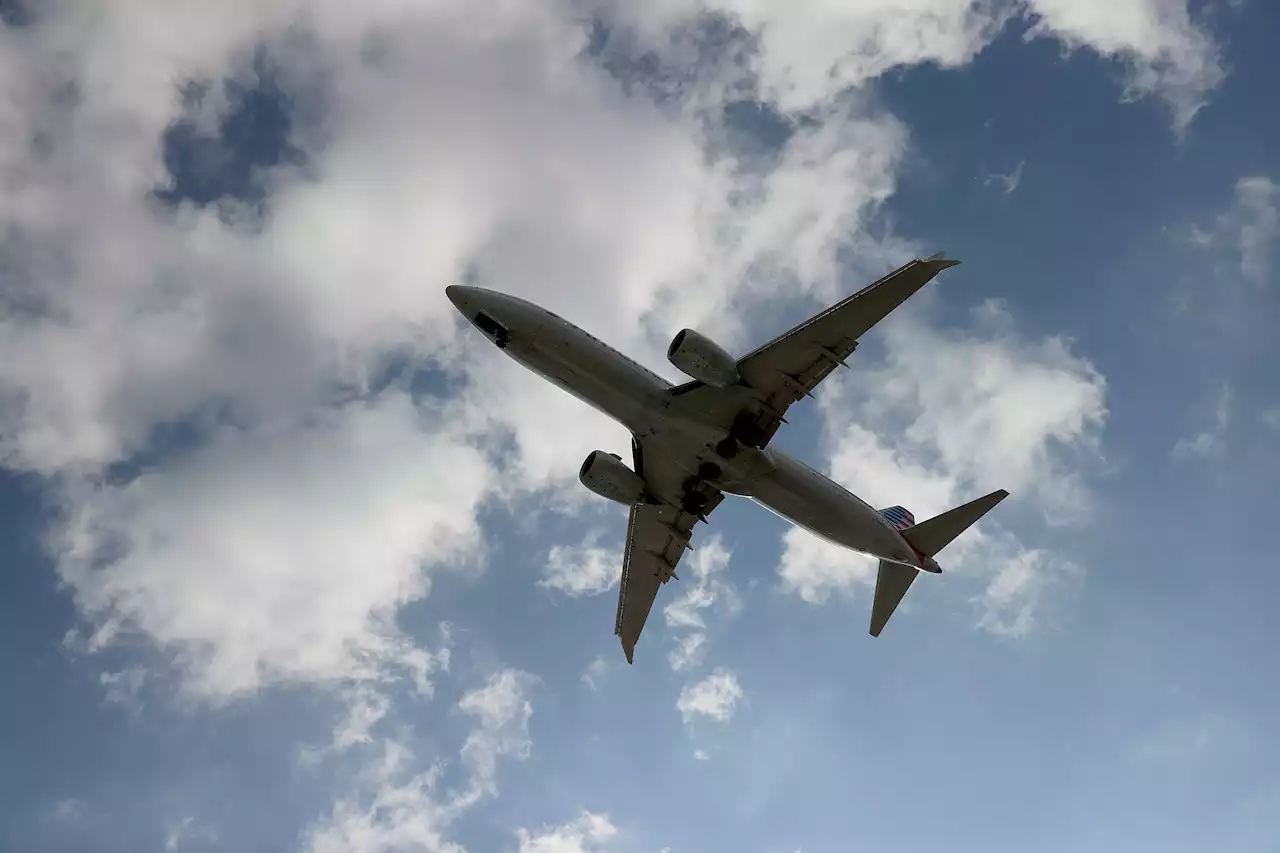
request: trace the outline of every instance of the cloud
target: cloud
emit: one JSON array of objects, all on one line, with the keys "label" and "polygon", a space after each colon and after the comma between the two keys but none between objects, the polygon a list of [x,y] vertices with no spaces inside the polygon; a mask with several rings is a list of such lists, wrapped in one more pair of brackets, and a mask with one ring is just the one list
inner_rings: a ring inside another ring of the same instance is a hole
[{"label": "cloud", "polygon": [[[952,68],[972,60],[1021,8],[1038,14],[1035,34],[1061,36],[1132,64],[1131,90],[1174,99],[1187,120],[1212,87],[1215,47],[1176,4],[1112,3],[1107,18],[1060,3],[806,3],[801,11],[740,0],[570,4],[496,0],[462,3],[235,1],[229,6],[120,0],[89,21],[75,4],[41,4],[21,33],[0,30],[0,249],[7,279],[0,321],[0,461],[46,478],[63,509],[50,549],[97,647],[145,636],[175,658],[187,694],[221,702],[278,682],[340,684],[404,673],[425,682],[432,659],[395,625],[399,608],[426,595],[436,571],[477,562],[480,505],[579,494],[572,472],[591,448],[626,444],[625,430],[521,371],[460,327],[442,288],[467,279],[541,302],[670,375],[661,351],[677,327],[703,324],[731,345],[751,337],[739,305],[768,308],[801,294],[832,297],[841,285],[840,251],[853,247],[866,265],[904,247],[867,235],[894,189],[910,131],[861,87],[889,69],[929,62]],[[289,106],[288,157],[253,174],[264,198],[158,203],[156,190],[176,190],[165,159],[174,126],[191,127],[214,162],[228,159],[230,142],[212,136],[236,104],[223,81],[251,89],[267,76]],[[786,130],[766,157],[739,156],[723,123],[724,104],[756,98]],[[448,406],[382,383],[400,369],[455,391]],[[739,25],[722,44],[699,28],[711,15]],[[604,21],[610,42],[596,62],[586,21]],[[179,96],[203,83],[204,98]]]},{"label": "cloud", "polygon": [[533,676],[519,670],[505,669],[491,678],[484,686],[466,693],[459,702],[459,710],[477,719],[476,727],[468,737],[461,751],[462,759],[471,766],[473,775],[470,792],[461,796],[464,801],[474,800],[483,795],[496,793],[495,778],[498,757],[509,756],[524,760],[528,755],[531,745],[528,728],[533,708],[526,694],[534,682]]},{"label": "cloud", "polygon": [[457,789],[443,790],[440,782],[446,767],[439,761],[419,770],[422,764],[405,741],[384,736],[364,747],[374,754],[351,782],[351,791],[338,797],[328,813],[304,833],[304,848],[311,853],[387,853],[409,849],[445,853],[462,853],[463,848],[447,836],[453,824],[485,797],[497,795],[496,774],[499,758],[525,759],[532,748],[527,727],[533,708],[526,692],[533,682],[532,676],[519,670],[505,669],[493,674],[484,684],[465,693],[458,704],[459,710],[476,721],[460,752],[461,763],[468,771],[466,782]]},{"label": "cloud", "polygon": [[49,815],[50,819],[59,823],[69,825],[80,825],[86,821],[88,814],[88,808],[86,802],[82,799],[74,797],[68,797],[59,800],[55,803]]},{"label": "cloud", "polygon": [[696,550],[684,558],[680,594],[664,606],[664,615],[667,626],[677,631],[689,631],[677,640],[677,645],[669,654],[669,662],[672,669],[678,671],[687,670],[699,664],[704,656],[708,627],[703,614],[715,609],[730,615],[741,605],[735,586],[723,577],[731,555],[720,534],[716,534],[697,544]]},{"label": "cloud", "polygon": [[1171,457],[1176,461],[1184,461],[1196,458],[1208,458],[1220,456],[1225,451],[1224,442],[1232,419],[1233,393],[1230,385],[1223,384],[1212,407],[1210,426],[1192,436],[1179,438],[1171,450]]},{"label": "cloud", "polygon": [[462,853],[463,849],[445,836],[452,816],[447,804],[440,799],[438,790],[439,766],[417,774],[410,772],[414,755],[401,744],[389,741],[384,744],[381,758],[365,771],[363,789],[337,800],[329,813],[304,834],[304,849],[311,853],[381,853],[409,849],[418,849],[435,853]]},{"label": "cloud", "polygon": [[1280,188],[1267,176],[1249,176],[1238,179],[1234,187],[1234,197],[1231,205],[1215,217],[1210,225],[1194,228],[1192,236],[1193,242],[1205,248],[1216,248],[1230,251],[1237,254],[1239,274],[1244,281],[1257,285],[1265,285],[1271,281],[1271,263],[1280,234]]},{"label": "cloud", "polygon": [[141,710],[142,705],[140,695],[147,680],[147,670],[140,666],[130,666],[118,671],[100,673],[99,682],[105,690],[105,699],[108,703],[120,705],[136,712]]},{"label": "cloud", "polygon": [[175,851],[197,849],[210,849],[218,843],[219,837],[217,832],[212,828],[199,822],[192,816],[185,816],[179,821],[170,825],[166,832],[164,848],[167,853],[171,853]]},{"label": "cloud", "polygon": [[586,667],[581,677],[582,681],[593,691],[597,691],[600,688],[598,683],[609,669],[609,665],[605,658],[601,655],[597,655]]},{"label": "cloud", "polygon": [[1125,94],[1132,97],[1154,95],[1165,101],[1171,111],[1174,127],[1180,133],[1185,130],[1211,93],[1226,77],[1218,44],[1204,28],[1193,23],[1187,3],[1156,0],[1027,0],[1026,9],[1034,21],[1027,37],[1051,36],[1070,46],[1087,46],[1101,56],[1118,60],[1126,66]]},{"label": "cloud", "polygon": [[722,70],[717,82],[725,88],[753,88],[788,113],[801,113],[818,108],[893,68],[930,63],[949,69],[968,63],[1020,14],[1032,20],[1026,38],[1050,37],[1124,64],[1126,97],[1155,96],[1167,102],[1176,130],[1183,131],[1226,75],[1219,48],[1211,34],[1192,20],[1187,4],[1176,0],[1023,0],[1019,2],[924,0],[907,5],[887,0],[827,3],[812,0],[785,8],[743,0],[669,0],[636,8],[618,3],[608,4],[614,15],[638,26],[649,42],[679,57],[684,43],[666,36],[677,24],[692,21],[698,14],[723,14],[750,33],[759,49],[745,52],[741,61],[755,76],[745,81],[737,65]]},{"label": "cloud", "polygon": [[123,633],[143,632],[172,652],[191,692],[215,702],[241,695],[273,681],[338,681],[406,673],[425,691],[436,659],[403,634],[394,623],[397,607],[428,594],[432,569],[457,566],[481,544],[473,513],[491,474],[478,452],[444,431],[426,432],[428,416],[394,391],[373,401],[318,412],[305,423],[220,431],[212,441],[167,465],[143,473],[123,484],[82,485],[68,495],[64,525],[51,544],[62,575],[82,612],[99,624],[90,646],[101,648]]},{"label": "cloud", "polygon": [[[1003,306],[989,302],[976,310],[971,333],[937,332],[921,321],[928,304],[910,308],[884,324],[885,360],[878,364],[864,364],[829,380],[821,398],[826,432],[831,443],[830,474],[838,482],[857,483],[860,494],[875,506],[905,505],[922,521],[1000,486],[1040,509],[1054,524],[1087,516],[1091,501],[1075,466],[1098,458],[1100,431],[1106,416],[1106,381],[1088,361],[1073,354],[1066,338],[1025,339]],[[998,528],[999,519],[989,519],[962,534],[939,558],[949,572],[968,573],[985,586],[978,599],[978,626],[1001,633],[1022,634],[1031,628],[1046,592],[1079,573],[1069,559],[1024,546],[1014,534]],[[779,571],[783,586],[811,603],[822,603],[833,592],[849,593],[874,583],[876,562],[834,546],[797,528],[787,531]]]},{"label": "cloud", "polygon": [[604,547],[595,546],[598,535],[589,535],[577,546],[556,545],[550,549],[542,578],[538,583],[546,588],[558,590],[572,597],[598,595],[610,589],[618,582],[620,575],[619,559],[621,550],[618,546]]},{"label": "cloud", "polygon": [[1280,432],[1280,405],[1274,405],[1267,408],[1262,412],[1261,417],[1263,424],[1273,431]]},{"label": "cloud", "polygon": [[681,714],[686,725],[693,723],[698,717],[705,717],[715,722],[722,723],[727,722],[732,718],[736,708],[745,695],[734,672],[721,667],[715,670],[701,681],[685,687],[678,698],[677,707]]},{"label": "cloud", "polygon": [[1003,191],[1006,195],[1012,194],[1020,184],[1026,160],[1020,160],[1014,169],[1008,174],[993,173],[986,175],[983,179],[983,186],[988,186],[995,183],[1001,184]]},{"label": "cloud", "polygon": [[518,853],[597,853],[611,848],[612,844],[619,836],[619,832],[606,815],[584,811],[579,817],[561,826],[543,827],[538,833],[522,828],[517,831],[519,842]]}]

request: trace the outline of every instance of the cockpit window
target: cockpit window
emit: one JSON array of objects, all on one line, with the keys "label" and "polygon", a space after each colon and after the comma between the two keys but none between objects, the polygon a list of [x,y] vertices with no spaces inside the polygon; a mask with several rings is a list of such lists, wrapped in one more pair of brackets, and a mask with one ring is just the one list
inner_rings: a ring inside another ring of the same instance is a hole
[{"label": "cockpit window", "polygon": [[483,311],[477,314],[474,321],[476,326],[483,332],[495,341],[500,348],[504,347],[510,342],[511,336],[507,328]]}]

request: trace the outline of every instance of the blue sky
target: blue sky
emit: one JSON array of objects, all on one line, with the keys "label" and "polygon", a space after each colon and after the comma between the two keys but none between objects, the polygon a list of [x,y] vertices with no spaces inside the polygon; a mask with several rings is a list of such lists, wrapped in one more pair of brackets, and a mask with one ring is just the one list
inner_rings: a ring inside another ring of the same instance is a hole
[{"label": "blue sky", "polygon": [[[0,845],[3,850],[614,853],[997,850],[1280,851],[1280,755],[1268,729],[1280,700],[1268,665],[1279,586],[1268,541],[1280,468],[1279,118],[1270,109],[1280,11],[1263,2],[843,2],[770,8],[737,0],[534,2],[119,2],[98,10],[30,0],[0,6],[0,548],[3,554]],[[754,505],[726,500],[659,601],[629,668],[611,632],[625,512],[588,495],[574,477],[589,450],[626,451],[625,432],[503,358],[460,324],[442,288],[470,280],[535,299],[673,379],[662,352],[676,330],[693,325],[740,353],[904,261],[940,249],[963,261],[866,338],[852,366],[802,405],[776,442],[877,505],[902,504],[920,518],[1000,486],[1014,497],[941,557],[947,574],[916,586],[881,639],[867,637],[873,566],[815,541]]]}]

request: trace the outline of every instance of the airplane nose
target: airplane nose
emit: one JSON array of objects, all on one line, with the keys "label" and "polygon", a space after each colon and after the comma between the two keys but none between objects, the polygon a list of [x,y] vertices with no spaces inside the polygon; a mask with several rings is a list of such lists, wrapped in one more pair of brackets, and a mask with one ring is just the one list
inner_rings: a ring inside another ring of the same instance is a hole
[{"label": "airplane nose", "polygon": [[467,313],[466,305],[468,288],[460,285],[450,285],[445,288],[445,293],[450,302],[461,312],[465,314]]}]

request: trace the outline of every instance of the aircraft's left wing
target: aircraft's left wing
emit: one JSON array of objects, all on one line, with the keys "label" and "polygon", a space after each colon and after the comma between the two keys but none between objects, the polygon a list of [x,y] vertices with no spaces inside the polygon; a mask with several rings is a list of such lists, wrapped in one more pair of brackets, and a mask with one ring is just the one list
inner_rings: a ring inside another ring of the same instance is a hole
[{"label": "aircraft's left wing", "polygon": [[[675,576],[678,563],[687,549],[698,516],[679,510],[683,479],[688,475],[669,458],[646,447],[646,440],[634,440],[635,471],[644,477],[651,492],[660,502],[635,505],[630,510],[614,632],[619,637],[628,662],[633,663],[634,651],[661,586]],[[715,490],[706,493],[708,501],[702,512],[704,519],[723,499],[723,494]]]},{"label": "aircraft's left wing", "polygon": [[743,386],[751,390],[753,399],[746,401],[738,388],[715,389],[695,380],[672,389],[671,394],[686,398],[688,404],[727,426],[732,423],[738,436],[752,446],[763,447],[778,429],[790,405],[807,395],[857,348],[859,338],[942,271],[960,262],[937,255],[928,259],[912,261],[744,356],[737,362]]}]

